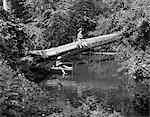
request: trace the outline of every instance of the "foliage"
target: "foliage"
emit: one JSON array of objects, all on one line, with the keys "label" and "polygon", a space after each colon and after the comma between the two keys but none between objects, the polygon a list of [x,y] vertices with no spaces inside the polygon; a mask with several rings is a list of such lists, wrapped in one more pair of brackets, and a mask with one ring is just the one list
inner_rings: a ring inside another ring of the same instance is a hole
[{"label": "foliage", "polygon": [[22,24],[15,24],[11,22],[7,21],[7,22],[3,20],[0,20],[0,42],[1,40],[0,47],[0,51],[2,54],[3,58],[5,58],[11,66],[15,68],[17,63],[17,61],[16,61],[19,57],[23,56],[23,51],[28,40],[28,36],[24,31],[24,26],[23,28]]},{"label": "foliage", "polygon": [[[53,113],[60,113],[64,116],[92,116],[92,112],[96,112],[101,113],[103,109],[97,103],[94,97],[88,97],[81,101],[81,106],[77,109],[62,101],[57,103],[52,110],[52,103],[50,104],[51,95],[46,93],[35,84],[25,79],[24,75],[19,74],[21,69],[23,68],[18,60],[25,55],[25,51],[39,49],[44,49],[72,42],[76,38],[77,30],[81,27],[84,29],[83,34],[84,37],[95,36],[121,31],[124,33],[121,35],[122,41],[117,42],[100,48],[106,50],[112,50],[118,52],[118,63],[121,65],[120,72],[126,72],[126,81],[125,79],[126,86],[131,95],[130,95],[132,103],[136,111],[149,111],[149,94],[150,68],[150,18],[150,0],[42,0],[11,0],[12,10],[9,14],[0,8],[0,50],[1,58],[2,58],[8,61],[0,64],[0,70],[1,88],[0,92],[1,96],[0,98],[1,114],[7,114],[10,116],[40,116],[44,113],[50,115]],[[112,100],[117,100],[112,92],[107,98],[105,103],[109,106],[115,105]],[[8,67],[8,63],[12,68]],[[11,69],[14,68],[17,72]]]},{"label": "foliage", "polygon": [[[150,13],[149,15],[150,1],[148,0],[119,0],[121,1],[115,0],[105,0],[102,2],[106,3],[113,12],[112,14],[107,17],[103,17],[103,16],[99,17],[98,24],[96,30],[90,34],[96,35],[95,36],[104,34],[111,33],[118,31],[123,31],[122,40],[123,41],[117,42],[100,48],[104,48],[107,51],[105,48],[111,48],[115,51],[118,52],[118,59],[117,57],[118,62],[121,66],[121,67],[118,72],[126,72],[126,80],[124,81],[128,90],[131,94],[133,98],[132,100],[137,111],[135,112],[143,111],[145,111],[140,107],[143,107],[148,113],[149,107],[148,105],[149,101],[148,89],[150,78],[149,64],[149,60],[150,36]],[[137,89],[141,90],[139,91],[135,90]]]},{"label": "foliage", "polygon": [[[124,30],[125,32],[123,36],[123,41],[118,43],[115,46],[116,49],[114,50],[118,52],[118,59],[121,65],[121,71],[126,71],[127,77],[126,85],[131,94],[134,98],[133,100],[135,108],[142,109],[140,106],[144,107],[147,111],[149,110],[149,106],[145,103],[149,103],[148,87],[150,78],[149,63],[149,52],[150,42],[149,38],[150,28],[149,22],[150,23],[149,17],[149,13],[148,12],[150,3],[148,0],[144,0],[140,1],[139,0],[135,0],[128,4],[128,9],[124,9],[124,8],[113,14],[109,18],[102,20],[107,23],[103,23],[107,25],[106,29],[104,24],[102,28],[101,29],[101,25],[99,26],[101,31],[105,33],[113,32],[117,30]],[[135,90],[138,88],[140,91]],[[137,95],[139,95],[138,99]]]},{"label": "foliage", "polygon": [[[120,57],[122,61],[121,64],[122,66],[120,70],[126,70],[126,73],[127,77],[125,82],[128,90],[130,91],[131,95],[131,97],[133,97],[132,101],[133,101],[135,109],[138,112],[144,111],[148,112],[149,108],[149,105],[147,105],[149,102],[149,82],[150,78],[149,63],[149,52],[139,51],[137,51],[130,49],[127,54],[126,50],[125,48],[125,51],[119,56],[123,55],[124,56]],[[126,58],[126,62],[125,60]]]},{"label": "foliage", "polygon": [[43,102],[45,97],[46,99],[46,95],[36,84],[29,81],[24,78],[23,75],[20,74],[16,72],[6,65],[6,62],[2,61],[1,60],[0,69],[0,92],[0,102],[1,112],[1,116],[14,116],[16,117],[23,116],[21,117],[29,115],[27,116],[37,115],[37,117],[39,113],[36,113],[44,109],[41,101],[43,100]]},{"label": "foliage", "polygon": [[76,29],[81,28],[83,28],[83,35],[86,39],[89,35],[89,31],[94,31],[96,27],[97,21],[97,20],[99,17],[100,16],[106,17],[111,11],[110,10],[106,5],[106,4],[101,1],[89,0],[77,0],[71,8],[71,12],[70,15],[73,20],[74,24],[75,22],[76,28]]},{"label": "foliage", "polygon": [[[32,17],[33,20],[36,21],[36,27],[39,31],[43,32],[39,35],[36,34],[38,33],[34,33],[35,37],[35,39],[41,37],[42,39],[43,40],[39,39],[38,43],[41,43],[40,49],[42,48],[49,48],[55,46],[61,45],[72,41],[74,37],[74,27],[71,21],[69,14],[69,7],[71,6],[70,1],[62,0],[54,1],[48,0],[50,1],[31,1],[26,3],[31,6],[32,12],[31,14],[33,14]],[[35,47],[34,49],[39,49]]]},{"label": "foliage", "polygon": [[[70,25],[72,25],[70,20],[71,20],[69,16],[65,12],[61,11],[57,10],[59,11],[55,11],[51,14],[51,18],[44,19],[43,26],[43,27],[47,27],[43,30],[43,37],[46,41],[47,42],[46,46],[48,47],[52,47],[64,44],[72,41],[74,39],[72,38],[74,35],[73,31],[74,31],[73,27]],[[46,16],[44,17],[48,17],[50,16]],[[72,33],[71,31],[72,29]],[[49,33],[50,32],[52,33]]]},{"label": "foliage", "polygon": [[81,100],[79,100],[81,104],[78,109],[79,109],[82,115],[80,116],[83,117],[121,117],[120,113],[116,113],[118,112],[112,110],[110,107],[106,107],[104,103],[98,102],[98,101],[95,96],[89,96],[84,99],[83,97]]},{"label": "foliage", "polygon": [[14,15],[15,18],[19,18],[21,21],[21,22],[26,24],[26,23],[30,22],[31,14],[30,12],[29,14],[29,8],[26,4],[26,0],[11,0],[11,14]]},{"label": "foliage", "polygon": [[[31,117],[35,117],[48,116],[54,113],[62,113],[66,111],[64,110],[68,111],[68,103],[66,103],[60,98],[56,98],[57,96],[51,94],[51,92],[47,92],[42,90],[37,84],[26,79],[23,74],[21,74],[18,72],[16,72],[7,65],[7,62],[6,62],[2,60],[0,62],[0,116],[4,116],[9,117],[9,116],[14,117],[27,117],[25,116]],[[73,107],[70,107],[70,114],[72,111]]]}]

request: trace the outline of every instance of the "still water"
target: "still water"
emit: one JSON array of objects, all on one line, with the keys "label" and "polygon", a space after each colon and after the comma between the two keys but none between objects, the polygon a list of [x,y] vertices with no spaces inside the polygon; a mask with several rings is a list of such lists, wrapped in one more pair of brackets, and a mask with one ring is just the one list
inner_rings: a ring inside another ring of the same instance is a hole
[{"label": "still water", "polygon": [[[67,96],[70,94],[71,96],[73,95],[69,93],[72,92],[77,93],[78,96],[82,96],[82,93],[89,90],[94,90],[96,91],[114,89],[118,89],[122,82],[121,78],[124,77],[123,75],[117,72],[119,66],[115,60],[109,60],[109,56],[105,57],[105,61],[103,58],[97,58],[94,56],[84,56],[82,60],[80,61],[72,61],[73,65],[73,71],[69,73],[69,75],[65,78],[58,77],[60,78],[58,79],[49,79],[44,82],[44,85],[50,90],[55,87],[57,89],[62,91],[59,91]],[[59,87],[59,82],[62,85],[60,86]],[[112,58],[111,56],[110,58]]]},{"label": "still water", "polygon": [[[83,97],[89,95],[94,95],[99,99],[97,100],[103,101],[109,91],[115,91],[113,100],[113,105],[115,108],[115,110],[119,110],[119,112],[123,112],[125,116],[126,117],[130,115],[126,116],[127,113],[132,113],[132,112],[133,111],[129,109],[131,112],[126,111],[124,107],[128,105],[130,103],[128,99],[128,93],[125,87],[125,81],[126,77],[123,73],[119,73],[118,70],[120,66],[119,65],[112,56],[104,56],[104,58],[100,56],[82,56],[80,61],[71,61],[73,65],[73,71],[68,74],[65,78],[62,78],[60,74],[56,77],[52,79],[53,78],[46,79],[42,84],[46,90],[51,91],[51,94],[56,95],[60,98],[69,99],[70,102],[74,105],[78,104],[76,103],[79,97]],[[131,117],[136,116],[134,112],[131,116]]]}]

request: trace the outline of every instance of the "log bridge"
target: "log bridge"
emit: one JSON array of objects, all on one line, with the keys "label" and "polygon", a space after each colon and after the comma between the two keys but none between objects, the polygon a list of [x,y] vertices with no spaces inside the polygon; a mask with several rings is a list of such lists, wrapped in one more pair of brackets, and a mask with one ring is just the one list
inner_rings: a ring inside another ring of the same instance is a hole
[{"label": "log bridge", "polygon": [[[51,49],[39,50],[29,51],[29,54],[34,55],[36,55],[46,58],[54,56],[57,56],[63,53],[68,52],[72,50],[78,49],[79,48],[80,50],[84,50],[90,48],[102,45],[113,41],[121,39],[120,37],[122,33],[123,32],[119,32],[117,33],[109,34],[96,37],[91,38],[83,39],[80,41],[73,42],[71,43],[56,47],[50,48]],[[79,47],[83,46],[82,47],[82,48]]]}]

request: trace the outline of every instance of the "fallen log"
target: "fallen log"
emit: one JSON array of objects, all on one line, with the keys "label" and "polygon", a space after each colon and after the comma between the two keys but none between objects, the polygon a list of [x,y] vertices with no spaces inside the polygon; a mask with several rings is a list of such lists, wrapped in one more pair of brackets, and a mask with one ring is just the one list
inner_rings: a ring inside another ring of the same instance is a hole
[{"label": "fallen log", "polygon": [[[98,46],[104,44],[120,39],[119,37],[121,33],[121,32],[117,33],[116,33],[105,35],[100,36],[86,39],[82,39],[81,41],[74,42],[60,46],[48,49],[42,50],[38,50],[30,51],[29,53],[33,55],[38,55],[42,57],[46,57],[55,56],[60,54],[66,52],[76,49],[78,49],[78,48],[82,49],[90,48]],[[82,46],[82,48],[81,48],[80,47],[81,44]]]}]

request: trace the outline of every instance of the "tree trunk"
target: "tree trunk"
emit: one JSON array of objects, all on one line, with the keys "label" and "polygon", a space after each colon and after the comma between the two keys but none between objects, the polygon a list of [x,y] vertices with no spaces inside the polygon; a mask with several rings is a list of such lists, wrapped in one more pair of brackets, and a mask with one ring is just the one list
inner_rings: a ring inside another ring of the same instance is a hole
[{"label": "tree trunk", "polygon": [[[104,44],[120,39],[119,37],[121,33],[116,33],[112,34],[104,35],[100,36],[86,39],[82,39],[81,41],[74,42],[60,46],[53,48],[42,50],[37,50],[31,51],[28,53],[35,55],[39,55],[43,57],[48,57],[60,54],[66,52],[68,52],[75,49],[79,49],[77,48],[83,49],[95,47],[100,45]],[[79,47],[83,47],[81,48]]]}]

